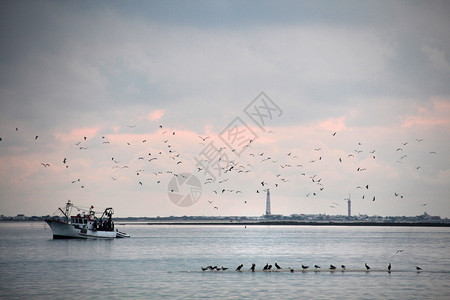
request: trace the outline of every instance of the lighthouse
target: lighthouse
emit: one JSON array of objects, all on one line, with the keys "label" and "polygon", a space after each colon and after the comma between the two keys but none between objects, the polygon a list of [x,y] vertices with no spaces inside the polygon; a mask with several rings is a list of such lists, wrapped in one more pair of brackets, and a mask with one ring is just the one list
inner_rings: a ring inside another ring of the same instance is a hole
[{"label": "lighthouse", "polygon": [[351,217],[351,204],[350,195],[349,193],[349,198],[347,198],[348,208],[348,217]]},{"label": "lighthouse", "polygon": [[270,197],[270,193],[269,189],[267,189],[266,202],[266,215],[271,215]]}]

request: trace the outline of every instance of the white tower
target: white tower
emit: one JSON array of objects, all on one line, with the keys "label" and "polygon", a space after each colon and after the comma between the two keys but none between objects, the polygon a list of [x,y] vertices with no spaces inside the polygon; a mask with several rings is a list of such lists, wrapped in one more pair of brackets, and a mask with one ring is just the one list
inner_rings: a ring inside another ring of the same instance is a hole
[{"label": "white tower", "polygon": [[271,215],[270,197],[270,193],[269,189],[267,189],[266,204],[266,215]]},{"label": "white tower", "polygon": [[348,217],[351,217],[351,204],[350,195],[349,193],[349,198],[347,199],[348,205]]}]

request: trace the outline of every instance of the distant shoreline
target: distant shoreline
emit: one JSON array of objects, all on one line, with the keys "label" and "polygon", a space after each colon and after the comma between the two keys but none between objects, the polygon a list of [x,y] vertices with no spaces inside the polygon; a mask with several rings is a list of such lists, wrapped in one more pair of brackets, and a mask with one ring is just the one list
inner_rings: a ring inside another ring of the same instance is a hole
[{"label": "distant shoreline", "polygon": [[[357,226],[361,227],[366,226],[377,227],[450,227],[450,222],[376,222],[354,221],[300,221],[268,220],[253,220],[242,221],[230,220],[226,221],[220,220],[215,221],[207,220],[191,220],[181,221],[177,220],[171,221],[148,221],[150,220],[132,221],[122,220],[119,218],[114,221],[115,225],[147,225],[151,226],[160,225],[204,226],[219,226],[217,225],[226,226]],[[46,222],[43,220],[0,220],[0,223],[24,223],[29,222],[33,223]]]},{"label": "distant shoreline", "polygon": [[189,225],[193,226],[198,225],[204,226],[207,225],[248,226],[319,226],[373,226],[386,227],[384,226],[393,227],[450,227],[450,223],[438,222],[316,222],[294,221],[259,221],[235,222],[237,221],[230,222],[216,221],[218,222],[204,221],[190,221],[182,222],[178,221],[170,222],[162,221],[164,222],[150,222],[146,221],[140,222],[126,222],[116,221],[115,225]]}]

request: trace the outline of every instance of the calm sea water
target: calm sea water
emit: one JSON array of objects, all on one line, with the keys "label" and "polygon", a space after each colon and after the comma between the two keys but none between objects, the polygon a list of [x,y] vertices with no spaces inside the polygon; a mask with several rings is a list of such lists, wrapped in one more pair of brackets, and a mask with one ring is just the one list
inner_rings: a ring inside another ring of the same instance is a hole
[{"label": "calm sea water", "polygon": [[[150,299],[197,299],[206,298],[233,299],[249,298],[256,299],[299,299],[304,298],[331,299],[450,299],[450,228],[334,227],[258,226],[162,226],[133,225],[120,226],[121,230],[133,235],[130,239],[104,240],[53,240],[50,228],[44,223],[29,223],[0,223],[0,298],[35,299],[43,298],[66,299],[123,299],[127,298]],[[346,265],[347,269],[363,270],[365,262],[374,269],[386,269],[391,262],[393,272],[362,271],[354,272],[300,272],[302,264],[311,266],[317,264],[326,269],[330,264],[338,266]],[[267,263],[277,263],[284,268],[296,268],[297,272],[235,272],[236,265],[244,264],[243,270],[248,270],[254,261],[259,270]],[[227,271],[201,271],[201,267],[207,265],[230,267]],[[415,266],[421,266],[424,271],[416,272]],[[396,254],[400,249],[405,251]]]}]

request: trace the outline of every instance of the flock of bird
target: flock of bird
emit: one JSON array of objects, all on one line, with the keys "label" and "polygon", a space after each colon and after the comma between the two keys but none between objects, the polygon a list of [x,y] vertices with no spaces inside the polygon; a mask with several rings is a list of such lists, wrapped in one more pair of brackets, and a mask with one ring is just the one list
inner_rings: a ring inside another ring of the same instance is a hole
[{"label": "flock of bird", "polygon": [[[214,195],[224,195],[242,193],[242,190],[227,185],[229,179],[233,180],[235,185],[237,182],[242,181],[242,177],[252,173],[262,174],[255,178],[254,189],[255,193],[259,193],[264,192],[271,188],[275,189],[292,181],[297,183],[302,180],[304,183],[310,181],[309,185],[304,184],[308,189],[304,194],[306,198],[318,198],[326,187],[326,178],[320,175],[320,164],[324,162],[329,167],[333,162],[338,165],[343,164],[348,161],[352,164],[361,164],[355,167],[355,178],[360,173],[366,172],[369,167],[362,164],[370,165],[367,161],[368,157],[373,160],[377,158],[375,154],[377,149],[371,149],[365,150],[362,143],[358,142],[353,152],[333,158],[326,157],[329,151],[324,152],[325,146],[316,147],[311,150],[314,154],[305,160],[305,158],[300,158],[300,153],[295,153],[291,151],[276,156],[265,151],[256,151],[257,147],[252,139],[240,149],[229,149],[231,153],[235,152],[243,153],[238,159],[229,161],[228,165],[221,167],[221,178],[212,190]],[[362,184],[356,186],[354,191],[357,195],[359,190],[361,199],[369,199],[376,202],[377,197],[375,194],[377,189],[371,188],[374,186],[368,182],[362,182]],[[407,158],[406,149],[408,142],[402,142],[402,148],[397,148],[396,152],[405,151],[396,163],[400,163]],[[399,191],[392,191],[392,197],[405,198],[404,194]],[[213,183],[213,178],[209,177],[204,181],[205,186]],[[341,204],[333,202],[330,208],[335,208]],[[422,143],[424,139],[416,139],[416,143]],[[332,138],[336,138],[337,132],[331,134]],[[268,169],[272,170],[272,174],[264,171]],[[214,201],[209,200],[210,205],[215,205]],[[266,134],[271,134],[275,135],[274,131],[270,131]],[[200,137],[203,142],[208,138]],[[428,154],[437,154],[434,150]],[[368,152],[369,156],[364,156],[364,152]],[[419,170],[421,166],[418,166],[414,169]],[[198,168],[198,173],[203,169]],[[248,201],[244,199],[244,205]],[[226,148],[219,148],[220,151]],[[422,206],[428,205],[425,202]]]},{"label": "flock of bird", "polygon": [[[262,272],[268,272],[273,270],[275,271],[279,271],[284,269],[275,261],[274,268],[272,268],[272,265],[268,263],[263,267]],[[205,267],[201,267],[201,271],[225,271],[230,268],[224,267],[210,266]],[[289,266],[287,270],[291,272],[295,272],[296,270],[307,271],[310,267],[302,264],[300,269],[295,269],[290,267]],[[335,265],[330,264],[328,268],[323,270],[328,270],[333,271],[338,270],[338,267],[334,266]],[[251,267],[247,270],[254,272],[256,271],[256,264],[252,263]],[[319,265],[315,264],[313,271],[319,271],[323,269]],[[234,271],[243,271],[243,264],[238,265]],[[362,270],[369,271],[372,269],[366,262],[364,265],[365,269]],[[391,272],[393,264],[389,263],[386,269],[389,272]],[[345,265],[341,265],[339,270],[344,271],[348,270]],[[422,268],[418,266],[415,266],[416,271],[422,271]]]},{"label": "flock of bird", "polygon": [[[326,145],[315,146],[308,155],[287,151],[283,154],[277,153],[268,153],[267,149],[258,149],[257,140],[250,140],[238,149],[231,149],[214,145],[215,140],[211,137],[198,135],[199,153],[196,158],[197,164],[193,165],[194,161],[191,153],[186,154],[179,151],[180,143],[177,139],[176,131],[172,129],[166,129],[164,125],[159,125],[151,139],[145,138],[126,141],[123,145],[131,150],[125,159],[122,152],[111,156],[110,162],[112,171],[110,176],[112,181],[116,181],[126,178],[135,178],[136,185],[143,186],[149,183],[160,184],[168,179],[167,176],[185,176],[179,174],[190,171],[203,179],[203,190],[210,193],[208,201],[212,209],[218,210],[224,204],[222,200],[232,197],[237,198],[244,205],[253,198],[252,191],[257,194],[264,192],[268,189],[276,189],[291,182],[303,182],[303,187],[307,189],[303,195],[307,198],[319,197],[326,188],[328,179],[320,174],[320,163],[326,161],[327,166],[334,162],[339,165],[349,161],[355,166],[355,174],[367,172],[368,168],[367,158],[376,159],[376,149],[365,149],[362,143],[358,141],[354,150],[350,153],[336,157],[327,157]],[[96,137],[82,136],[72,145],[79,151],[88,151],[93,148],[108,147],[113,143],[118,143],[115,139],[111,139],[105,135]],[[359,190],[361,199],[376,200],[375,190],[369,182],[363,182],[355,187],[355,194]],[[401,163],[408,158],[408,142],[404,142],[394,149],[398,156],[397,163]],[[69,180],[73,184],[79,184],[83,190],[87,185],[79,175]],[[60,164],[69,169],[72,157],[60,157]],[[49,169],[59,162],[40,161],[42,168]],[[404,198],[404,193],[400,191],[392,191],[393,197]],[[329,138],[336,139],[340,135],[336,132],[332,132]],[[216,152],[205,155],[206,149],[212,149]],[[241,182],[254,182],[244,188]],[[134,130],[136,125],[127,125],[128,130]],[[330,208],[335,208],[341,204],[333,202]],[[422,143],[424,139],[416,138],[415,143]],[[277,135],[272,131],[268,131],[266,135]],[[40,135],[35,135],[33,140],[38,141]],[[430,151],[429,155],[436,155],[436,151]],[[421,169],[421,165],[417,165],[416,170]],[[363,156],[365,151],[370,156]],[[19,134],[19,127],[15,130]],[[1,142],[6,142],[2,137]]]}]

